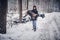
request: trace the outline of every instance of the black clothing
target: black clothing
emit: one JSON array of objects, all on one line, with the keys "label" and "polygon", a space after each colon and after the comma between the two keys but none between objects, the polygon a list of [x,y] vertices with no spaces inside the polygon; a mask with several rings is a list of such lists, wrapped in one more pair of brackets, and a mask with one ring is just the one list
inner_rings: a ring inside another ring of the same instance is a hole
[{"label": "black clothing", "polygon": [[38,11],[35,9],[33,9],[32,12],[35,12],[33,13],[38,14]]},{"label": "black clothing", "polygon": [[[31,10],[30,9],[27,13],[31,16],[31,20],[37,20],[38,15],[38,11],[35,9]],[[37,14],[35,17],[35,19],[32,18],[32,12],[35,14]]]}]

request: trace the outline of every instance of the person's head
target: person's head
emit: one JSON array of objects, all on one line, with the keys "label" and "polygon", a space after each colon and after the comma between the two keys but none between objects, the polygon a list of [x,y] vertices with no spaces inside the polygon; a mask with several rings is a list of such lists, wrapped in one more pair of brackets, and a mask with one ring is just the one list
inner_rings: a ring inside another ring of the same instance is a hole
[{"label": "person's head", "polygon": [[37,9],[35,5],[34,4],[33,9]]}]

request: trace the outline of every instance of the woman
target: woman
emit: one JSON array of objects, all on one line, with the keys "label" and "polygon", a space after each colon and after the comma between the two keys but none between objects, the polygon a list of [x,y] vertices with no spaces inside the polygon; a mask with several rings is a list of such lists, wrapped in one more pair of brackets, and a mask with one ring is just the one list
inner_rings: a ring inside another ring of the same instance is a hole
[{"label": "woman", "polygon": [[32,30],[36,31],[36,21],[38,16],[38,12],[36,6],[34,5],[32,10],[28,10],[27,14],[24,16],[30,15],[33,26],[33,29]]}]

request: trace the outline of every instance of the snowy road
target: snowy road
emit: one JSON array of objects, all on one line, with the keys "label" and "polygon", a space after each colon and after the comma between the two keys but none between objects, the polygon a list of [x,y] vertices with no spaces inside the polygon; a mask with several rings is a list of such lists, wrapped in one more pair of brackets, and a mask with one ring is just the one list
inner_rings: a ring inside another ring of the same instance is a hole
[{"label": "snowy road", "polygon": [[59,28],[60,30],[60,14],[56,12],[57,13],[54,12],[49,14],[44,14],[47,16],[43,19],[39,17],[37,21],[37,31],[35,33],[32,29],[32,23],[30,22],[28,22],[24,24],[20,24],[20,23],[15,25],[14,24],[12,28],[8,28],[7,30],[7,34],[0,34],[0,40],[60,40],[60,33],[59,35],[60,31]]}]

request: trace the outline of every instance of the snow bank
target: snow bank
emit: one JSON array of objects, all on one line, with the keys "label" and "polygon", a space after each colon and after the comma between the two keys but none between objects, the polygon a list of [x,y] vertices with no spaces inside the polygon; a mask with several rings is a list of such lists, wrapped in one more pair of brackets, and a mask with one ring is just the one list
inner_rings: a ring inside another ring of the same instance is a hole
[{"label": "snow bank", "polygon": [[37,24],[37,31],[35,33],[32,29],[32,25],[31,21],[30,21],[26,23],[21,24],[23,23],[21,23],[13,25],[12,27],[8,26],[10,28],[7,28],[7,34],[2,35],[4,34],[0,34],[0,36],[1,40],[60,40],[60,33],[59,35],[60,31],[60,13],[58,12],[54,12],[52,13],[45,13],[45,18],[43,19],[40,17],[38,17]]}]

